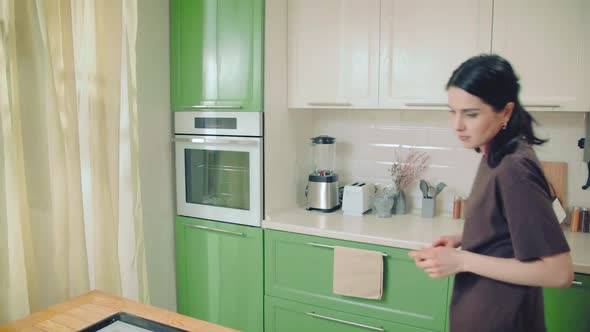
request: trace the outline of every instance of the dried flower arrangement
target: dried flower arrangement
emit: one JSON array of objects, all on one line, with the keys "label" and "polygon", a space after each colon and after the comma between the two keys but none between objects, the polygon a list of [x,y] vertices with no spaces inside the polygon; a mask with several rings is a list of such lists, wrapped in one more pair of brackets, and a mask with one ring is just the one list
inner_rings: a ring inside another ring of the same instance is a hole
[{"label": "dried flower arrangement", "polygon": [[394,158],[392,166],[387,170],[390,172],[393,182],[395,191],[402,191],[407,189],[412,183],[418,179],[428,166],[429,157],[427,153],[419,151],[415,147],[410,147],[405,154],[402,152],[402,148],[396,148],[394,152]]}]

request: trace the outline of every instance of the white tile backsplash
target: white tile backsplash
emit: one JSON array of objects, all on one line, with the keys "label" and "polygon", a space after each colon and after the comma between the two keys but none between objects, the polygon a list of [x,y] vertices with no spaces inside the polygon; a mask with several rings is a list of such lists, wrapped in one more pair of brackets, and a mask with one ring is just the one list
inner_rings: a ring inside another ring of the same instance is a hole
[{"label": "white tile backsplash", "polygon": [[[313,110],[311,117],[313,121],[313,135],[328,135],[336,137],[337,147],[336,166],[341,185],[361,180],[368,181],[381,185],[391,184],[388,169],[391,165],[395,146],[414,146],[429,154],[431,165],[424,174],[424,178],[431,182],[444,181],[448,186],[437,199],[437,208],[439,212],[450,213],[454,195],[468,196],[481,155],[472,150],[464,149],[449,125],[447,111],[353,110]],[[538,136],[551,139],[546,145],[536,148],[540,160],[551,161],[564,161],[569,164],[568,177],[567,205],[590,206],[590,190],[584,191],[580,188],[585,182],[587,174],[586,166],[582,161],[582,150],[577,147],[577,142],[584,134],[584,114],[578,113],[537,112],[532,114],[538,122],[536,126]],[[421,195],[416,182],[408,193],[413,208],[418,209],[421,205]],[[298,164],[308,168],[310,153],[297,156],[305,160],[298,160]]]}]

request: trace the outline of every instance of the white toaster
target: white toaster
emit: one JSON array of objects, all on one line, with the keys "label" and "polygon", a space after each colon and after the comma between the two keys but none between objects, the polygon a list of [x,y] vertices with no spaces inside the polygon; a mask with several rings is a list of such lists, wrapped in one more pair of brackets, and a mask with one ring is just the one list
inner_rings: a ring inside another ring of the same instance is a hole
[{"label": "white toaster", "polygon": [[344,189],[342,205],[343,215],[362,216],[366,211],[370,210],[373,197],[375,193],[375,189],[374,184],[362,182],[357,182],[345,186]]}]

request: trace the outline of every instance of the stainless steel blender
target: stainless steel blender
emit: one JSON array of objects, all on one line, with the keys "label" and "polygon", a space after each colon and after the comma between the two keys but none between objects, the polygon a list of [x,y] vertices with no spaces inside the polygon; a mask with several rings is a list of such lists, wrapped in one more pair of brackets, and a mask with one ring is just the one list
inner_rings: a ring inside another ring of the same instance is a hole
[{"label": "stainless steel blender", "polygon": [[335,172],[335,138],[324,135],[315,137],[311,138],[313,155],[313,164],[312,171],[308,178],[308,183],[306,187],[307,210],[316,210],[324,212],[333,212],[341,207],[339,196],[338,176]]}]

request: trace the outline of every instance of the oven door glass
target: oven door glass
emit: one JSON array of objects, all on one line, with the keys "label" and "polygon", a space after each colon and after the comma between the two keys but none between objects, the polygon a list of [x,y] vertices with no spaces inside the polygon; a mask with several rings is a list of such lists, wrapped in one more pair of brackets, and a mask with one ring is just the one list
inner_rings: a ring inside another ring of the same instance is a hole
[{"label": "oven door glass", "polygon": [[175,136],[176,158],[177,213],[184,216],[256,226],[260,226],[262,211],[262,138],[252,137],[187,136]]},{"label": "oven door glass", "polygon": [[185,169],[186,199],[187,203],[198,204],[244,210],[250,210],[250,173],[249,152],[243,151],[226,151],[198,149],[185,149]]}]

